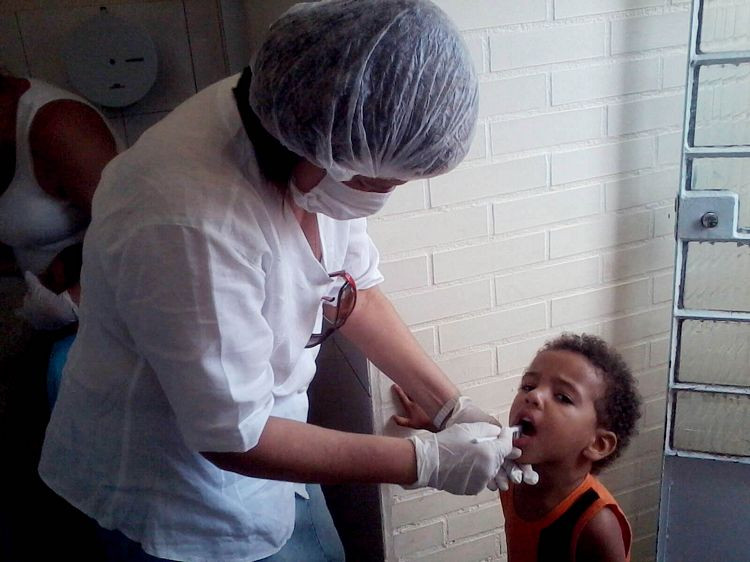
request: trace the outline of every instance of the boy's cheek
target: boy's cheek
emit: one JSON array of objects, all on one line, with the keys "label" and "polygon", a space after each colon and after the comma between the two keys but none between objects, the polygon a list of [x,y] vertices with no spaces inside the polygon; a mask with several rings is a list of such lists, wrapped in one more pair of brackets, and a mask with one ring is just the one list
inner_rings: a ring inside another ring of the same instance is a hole
[{"label": "boy's cheek", "polygon": [[519,458],[515,459],[515,462],[525,464],[532,464],[539,461],[537,457],[532,450],[528,449],[526,451],[522,450],[522,454]]},{"label": "boy's cheek", "polygon": [[516,394],[512,403],[509,411],[508,416],[509,423],[512,421],[522,402],[520,394]]}]

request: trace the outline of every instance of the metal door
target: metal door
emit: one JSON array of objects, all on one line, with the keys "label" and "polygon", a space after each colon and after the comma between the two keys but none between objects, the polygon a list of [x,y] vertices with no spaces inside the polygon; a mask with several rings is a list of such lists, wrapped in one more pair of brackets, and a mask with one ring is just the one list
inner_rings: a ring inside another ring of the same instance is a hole
[{"label": "metal door", "polygon": [[659,561],[750,561],[750,0],[693,0],[680,192],[677,201],[677,240],[671,351],[657,555]]}]

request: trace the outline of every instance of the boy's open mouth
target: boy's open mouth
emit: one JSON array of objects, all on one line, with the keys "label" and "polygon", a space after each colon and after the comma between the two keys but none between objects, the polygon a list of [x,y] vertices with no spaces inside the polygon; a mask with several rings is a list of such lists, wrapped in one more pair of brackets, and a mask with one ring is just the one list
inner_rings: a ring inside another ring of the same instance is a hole
[{"label": "boy's open mouth", "polygon": [[518,421],[518,424],[521,428],[521,436],[532,436],[536,434],[536,429],[532,421],[528,418],[523,418]]}]

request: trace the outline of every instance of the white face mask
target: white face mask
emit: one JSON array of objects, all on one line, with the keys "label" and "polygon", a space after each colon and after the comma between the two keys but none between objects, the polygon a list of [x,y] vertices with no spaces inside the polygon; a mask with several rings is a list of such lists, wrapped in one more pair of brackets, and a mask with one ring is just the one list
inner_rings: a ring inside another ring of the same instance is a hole
[{"label": "white face mask", "polygon": [[385,205],[390,193],[363,191],[349,187],[333,179],[326,173],[322,180],[307,193],[300,192],[292,178],[289,185],[294,202],[301,208],[312,213],[321,213],[338,220],[345,220],[365,217],[376,213]]}]

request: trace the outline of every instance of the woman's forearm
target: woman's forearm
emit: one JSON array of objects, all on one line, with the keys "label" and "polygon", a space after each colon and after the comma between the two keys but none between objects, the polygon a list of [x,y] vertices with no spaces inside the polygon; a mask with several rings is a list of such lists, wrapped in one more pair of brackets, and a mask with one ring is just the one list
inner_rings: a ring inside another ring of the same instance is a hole
[{"label": "woman's forearm", "polygon": [[378,483],[411,484],[417,480],[416,456],[412,443],[406,439],[341,432],[283,418],[269,417],[257,445],[245,453],[226,453],[206,452],[202,453],[207,459],[222,469],[253,477],[296,482],[317,483]]},{"label": "woman's forearm", "polygon": [[359,292],[357,305],[354,311],[340,331],[351,341],[384,373],[403,388],[407,395],[420,405],[432,419],[446,402],[459,394],[459,390],[424,351],[386,297],[377,287]]}]

